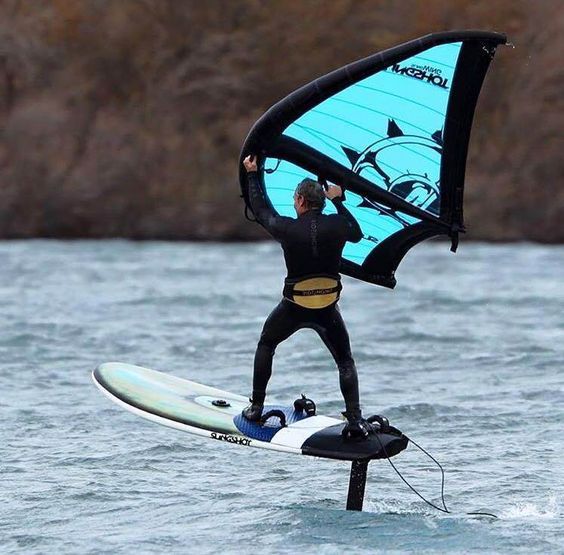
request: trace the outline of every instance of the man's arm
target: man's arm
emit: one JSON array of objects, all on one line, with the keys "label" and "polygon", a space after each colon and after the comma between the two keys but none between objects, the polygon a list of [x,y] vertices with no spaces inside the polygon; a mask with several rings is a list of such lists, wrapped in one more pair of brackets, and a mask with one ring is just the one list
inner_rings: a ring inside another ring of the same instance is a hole
[{"label": "man's arm", "polygon": [[351,242],[356,243],[362,239],[363,235],[362,231],[358,223],[342,202],[342,190],[339,186],[333,185],[329,185],[327,191],[325,191],[325,196],[332,201],[339,215],[344,217],[346,225],[346,239]]},{"label": "man's arm", "polygon": [[254,157],[248,156],[244,161],[245,168],[247,169],[248,183],[248,196],[250,205],[254,215],[258,222],[276,239],[280,239],[284,233],[286,226],[286,218],[276,215],[272,210],[265,198],[262,188],[259,183],[257,169],[256,160]]}]

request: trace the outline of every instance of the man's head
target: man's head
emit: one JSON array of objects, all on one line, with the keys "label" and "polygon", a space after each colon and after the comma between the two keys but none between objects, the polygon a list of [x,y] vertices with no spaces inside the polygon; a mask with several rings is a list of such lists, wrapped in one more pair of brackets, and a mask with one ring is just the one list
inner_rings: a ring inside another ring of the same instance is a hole
[{"label": "man's head", "polygon": [[323,187],[318,182],[308,178],[306,178],[299,183],[294,194],[294,207],[298,216],[312,209],[321,210],[324,208],[326,199]]}]

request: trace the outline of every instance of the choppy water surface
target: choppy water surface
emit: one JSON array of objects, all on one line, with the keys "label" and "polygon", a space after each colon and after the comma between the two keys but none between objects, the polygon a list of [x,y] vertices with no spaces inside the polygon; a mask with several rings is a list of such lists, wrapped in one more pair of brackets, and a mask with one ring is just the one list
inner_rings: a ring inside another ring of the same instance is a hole
[{"label": "choppy water surface", "polygon": [[[385,461],[371,463],[364,513],[344,512],[349,464],[226,445],[157,426],[121,410],[101,395],[90,381],[90,370],[102,361],[119,360],[144,365],[245,395],[249,392],[253,352],[264,318],[279,298],[283,270],[280,250],[274,244],[230,245],[110,242],[32,242],[0,242],[1,365],[0,378],[0,552],[5,553],[241,553],[252,549],[267,553],[479,552],[564,552],[564,433],[564,247],[463,245],[453,257],[445,244],[433,243],[416,247],[400,268],[395,292],[346,279],[341,308],[350,330],[366,413],[385,413],[394,424],[428,448],[447,468],[446,499],[454,514],[444,515],[427,506],[410,492]],[[320,411],[335,416],[342,408],[336,369],[316,334],[303,330],[279,348],[270,390],[271,400],[291,402],[302,390],[317,400]],[[405,475],[425,495],[439,502],[440,474],[412,447],[393,460]],[[473,509],[498,513],[499,520],[464,515]]]}]

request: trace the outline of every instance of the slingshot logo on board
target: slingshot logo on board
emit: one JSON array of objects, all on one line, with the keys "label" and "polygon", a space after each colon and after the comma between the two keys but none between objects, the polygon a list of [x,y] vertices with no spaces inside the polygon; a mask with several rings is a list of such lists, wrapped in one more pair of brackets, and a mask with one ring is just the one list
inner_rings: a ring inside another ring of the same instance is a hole
[{"label": "slingshot logo on board", "polygon": [[213,431],[210,436],[213,440],[214,439],[227,442],[245,446],[250,446],[251,440],[246,438],[238,437],[226,434],[219,434]]}]

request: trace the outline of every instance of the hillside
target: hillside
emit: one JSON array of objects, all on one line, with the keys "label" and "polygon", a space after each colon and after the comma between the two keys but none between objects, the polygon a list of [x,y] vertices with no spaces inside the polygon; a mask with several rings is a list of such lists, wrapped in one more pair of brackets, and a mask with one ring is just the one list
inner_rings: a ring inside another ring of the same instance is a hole
[{"label": "hillside", "polygon": [[465,218],[472,239],[564,242],[564,158],[562,148],[564,72],[560,57],[564,49],[564,4],[559,0],[479,0],[374,1],[348,0],[295,2],[246,0],[205,2],[166,0],[38,0],[32,1],[0,0],[0,237],[113,237],[224,240],[245,240],[265,236],[260,228],[245,221],[237,181],[237,163],[240,146],[253,122],[265,109],[298,86],[345,63],[420,35],[447,29],[479,28],[506,32],[515,48],[500,48],[483,89],[476,115],[468,159]]}]

